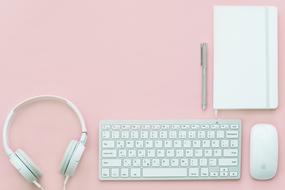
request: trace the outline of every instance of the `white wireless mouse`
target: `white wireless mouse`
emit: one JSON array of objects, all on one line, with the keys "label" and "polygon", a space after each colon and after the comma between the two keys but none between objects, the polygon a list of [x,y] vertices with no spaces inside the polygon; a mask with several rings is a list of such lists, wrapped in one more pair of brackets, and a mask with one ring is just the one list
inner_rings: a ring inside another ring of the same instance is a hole
[{"label": "white wireless mouse", "polygon": [[252,127],[250,137],[250,173],[253,178],[259,180],[267,180],[273,178],[276,174],[278,166],[278,136],[276,128],[272,125],[268,124],[257,124]]}]

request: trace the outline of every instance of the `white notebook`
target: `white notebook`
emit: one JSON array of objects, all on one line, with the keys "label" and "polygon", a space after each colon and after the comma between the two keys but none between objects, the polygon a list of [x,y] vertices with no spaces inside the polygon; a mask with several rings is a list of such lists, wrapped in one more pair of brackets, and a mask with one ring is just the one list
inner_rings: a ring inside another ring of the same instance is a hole
[{"label": "white notebook", "polygon": [[277,8],[265,6],[215,6],[214,9],[214,95],[213,99],[214,105],[214,109],[275,109],[278,105],[278,54],[277,13]]}]

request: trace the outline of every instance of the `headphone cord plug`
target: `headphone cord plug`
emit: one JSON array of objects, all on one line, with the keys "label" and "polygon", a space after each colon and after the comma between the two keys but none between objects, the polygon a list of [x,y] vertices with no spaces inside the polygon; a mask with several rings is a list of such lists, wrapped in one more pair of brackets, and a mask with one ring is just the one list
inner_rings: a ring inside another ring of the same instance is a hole
[{"label": "headphone cord plug", "polygon": [[39,184],[41,183],[36,182],[38,181],[33,181],[33,183],[35,186],[41,190],[46,190]]},{"label": "headphone cord plug", "polygon": [[71,176],[66,175],[68,176],[65,176],[63,187],[63,190],[66,190],[66,186],[68,181],[70,177]]}]

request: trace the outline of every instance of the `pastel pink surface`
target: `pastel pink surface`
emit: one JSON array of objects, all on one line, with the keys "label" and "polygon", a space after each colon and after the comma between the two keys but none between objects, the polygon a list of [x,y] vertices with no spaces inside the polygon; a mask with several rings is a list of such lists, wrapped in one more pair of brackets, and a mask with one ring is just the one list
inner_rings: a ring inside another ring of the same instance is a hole
[{"label": "pastel pink surface", "polygon": [[[200,190],[204,189],[221,190],[256,189],[263,190],[272,189],[279,190],[284,188],[285,182],[284,156],[285,134],[284,79],[285,81],[284,59],[285,5],[283,0],[260,1],[237,0],[227,1],[203,0],[199,1],[181,0],[149,0],[139,1],[131,0],[79,1],[71,0],[67,1],[59,0],[40,1],[32,0],[0,1],[0,84],[1,88],[0,111],[0,122],[3,122],[9,110],[19,101],[31,96],[43,94],[53,94],[67,97],[74,101],[84,114],[89,132],[87,149],[77,172],[68,185],[69,190],[81,189],[120,190],[145,189],[152,190],[159,189]],[[239,181],[167,181],[139,182],[102,182],[98,180],[98,121],[104,119],[180,119],[215,118],[212,106],[212,47],[213,5],[230,4],[271,5],[279,7],[279,83],[279,108],[275,111],[226,111],[219,113],[218,118],[241,118],[243,123],[242,176]],[[23,148],[39,166],[44,174],[41,183],[48,189],[62,189],[63,178],[59,174],[60,162],[70,139],[79,137],[78,123],[71,112],[65,107],[59,104],[44,102],[29,107],[19,114],[12,127],[10,135],[12,148]],[[276,177],[269,181],[254,181],[249,174],[249,137],[251,126],[260,122],[273,123],[279,131],[280,155],[279,170]],[[13,190],[34,189],[34,187],[26,182],[9,163],[2,147],[0,157],[0,188]],[[199,44],[205,41],[209,43],[209,106],[206,112],[201,112],[201,72],[199,62]]]}]

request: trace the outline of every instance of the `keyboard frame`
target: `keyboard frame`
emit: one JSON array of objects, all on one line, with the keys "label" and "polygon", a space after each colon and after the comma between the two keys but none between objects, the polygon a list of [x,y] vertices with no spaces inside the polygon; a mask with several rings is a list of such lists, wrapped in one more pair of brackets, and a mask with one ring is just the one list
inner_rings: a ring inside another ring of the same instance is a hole
[{"label": "keyboard frame", "polygon": [[[206,181],[219,180],[239,180],[241,177],[241,170],[242,164],[241,166],[242,154],[242,136],[243,132],[242,127],[242,121],[239,119],[192,119],[190,120],[100,120],[99,125],[99,139],[98,137],[99,143],[99,158],[98,156],[99,165],[98,172],[99,180],[104,181],[163,181],[167,180],[176,181],[182,181],[186,180],[193,181],[203,181],[208,180]],[[181,125],[185,124],[189,125],[202,124],[207,125],[207,124],[211,125],[216,124],[222,125],[220,124],[230,124],[237,123],[240,127],[238,152],[238,165],[239,171],[237,177],[219,176],[215,177],[211,176],[205,177],[188,177],[190,176],[184,177],[141,177],[137,178],[131,177],[124,178],[120,177],[115,178],[111,177],[109,178],[105,178],[101,176],[102,169],[101,160],[101,154],[102,148],[101,150],[102,134],[102,126],[107,124],[110,125],[120,124],[121,125],[146,125],[146,124],[150,125],[154,125],[158,124],[161,125],[165,125],[169,124],[176,125],[174,124]]]}]

